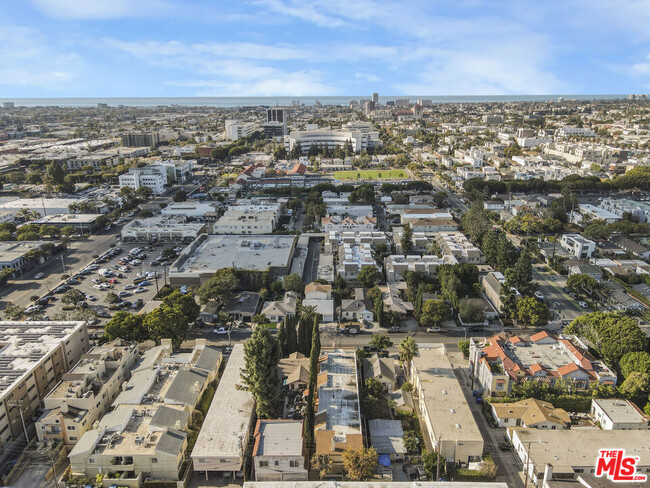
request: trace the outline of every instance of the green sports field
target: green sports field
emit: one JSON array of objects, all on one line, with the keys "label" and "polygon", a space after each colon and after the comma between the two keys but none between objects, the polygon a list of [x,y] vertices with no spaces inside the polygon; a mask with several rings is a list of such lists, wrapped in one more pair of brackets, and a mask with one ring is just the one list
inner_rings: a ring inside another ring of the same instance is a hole
[{"label": "green sports field", "polygon": [[360,179],[364,180],[387,179],[408,178],[406,171],[397,169],[387,169],[385,170],[363,170],[341,171],[335,171],[334,176],[335,180],[353,180]]}]

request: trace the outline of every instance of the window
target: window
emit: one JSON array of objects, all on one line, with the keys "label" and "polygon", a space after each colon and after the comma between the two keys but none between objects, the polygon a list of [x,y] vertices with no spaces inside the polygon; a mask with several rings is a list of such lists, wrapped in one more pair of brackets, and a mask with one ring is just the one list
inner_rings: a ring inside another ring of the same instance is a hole
[{"label": "window", "polygon": [[92,458],[88,458],[88,462],[91,464],[94,464],[95,462],[94,458],[90,457]]},{"label": "window", "polygon": [[274,463],[276,467],[279,466],[279,461],[277,460],[276,459]]},{"label": "window", "polygon": [[226,463],[229,461],[226,459],[220,459],[220,463]]},{"label": "window", "polygon": [[151,462],[153,463],[157,463],[158,462],[157,458],[153,457],[155,458],[151,458]]},{"label": "window", "polygon": [[67,430],[76,430],[76,427],[74,426],[67,426]]},{"label": "window", "polygon": [[77,441],[77,437],[71,436],[69,438],[70,441]]},{"label": "window", "polygon": [[259,462],[259,466],[262,467],[268,467],[268,461],[264,461],[260,460]]},{"label": "window", "polygon": [[290,460],[289,464],[290,466],[295,468],[299,467],[299,462],[296,460]]}]

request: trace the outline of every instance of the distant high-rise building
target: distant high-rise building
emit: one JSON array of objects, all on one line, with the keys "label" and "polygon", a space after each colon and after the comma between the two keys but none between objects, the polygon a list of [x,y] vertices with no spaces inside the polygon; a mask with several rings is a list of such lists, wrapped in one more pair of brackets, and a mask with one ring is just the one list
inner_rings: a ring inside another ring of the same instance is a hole
[{"label": "distant high-rise building", "polygon": [[364,108],[364,112],[367,116],[368,115],[375,109],[375,102],[374,102],[370,100],[368,100],[363,103]]},{"label": "distant high-rise building", "polygon": [[99,103],[97,104],[98,108],[108,108],[108,104],[106,103]]},{"label": "distant high-rise building", "polygon": [[13,102],[3,102],[3,107],[6,108],[13,108],[15,107],[15,103]]},{"label": "distant high-rise building", "polygon": [[266,123],[262,125],[262,127],[267,137],[281,137],[287,134],[286,114],[286,110],[282,108],[271,108],[267,110],[267,119]]},{"label": "distant high-rise building", "polygon": [[373,92],[372,95],[372,101],[374,104],[378,104],[379,102],[379,94],[375,92]]},{"label": "distant high-rise building", "polygon": [[160,142],[160,137],[158,132],[130,132],[122,135],[122,140],[123,146],[130,147],[156,147]]},{"label": "distant high-rise building", "polygon": [[417,104],[423,106],[431,106],[432,104],[432,100],[430,99],[419,99],[417,102]]},{"label": "distant high-rise building", "polygon": [[395,102],[395,106],[401,107],[408,106],[410,103],[408,98],[404,98],[406,99],[396,99]]}]

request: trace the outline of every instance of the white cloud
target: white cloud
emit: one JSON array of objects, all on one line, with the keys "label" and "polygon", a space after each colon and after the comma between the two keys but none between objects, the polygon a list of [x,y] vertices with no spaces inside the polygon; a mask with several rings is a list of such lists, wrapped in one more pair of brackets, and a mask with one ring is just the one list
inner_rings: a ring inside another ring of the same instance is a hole
[{"label": "white cloud", "polygon": [[170,7],[164,0],[30,0],[33,5],[45,14],[51,17],[65,19],[113,19],[129,17],[147,17],[168,11]]},{"label": "white cloud", "polygon": [[2,25],[0,29],[0,44],[2,48],[2,56],[0,56],[0,85],[11,86],[28,86],[59,90],[66,87],[68,83],[76,77],[80,62],[78,56],[71,52],[59,52],[53,48],[50,42],[39,32],[33,29],[18,26]]},{"label": "white cloud", "polygon": [[379,82],[380,78],[374,74],[368,73],[359,72],[355,72],[354,75],[355,79],[366,82]]}]

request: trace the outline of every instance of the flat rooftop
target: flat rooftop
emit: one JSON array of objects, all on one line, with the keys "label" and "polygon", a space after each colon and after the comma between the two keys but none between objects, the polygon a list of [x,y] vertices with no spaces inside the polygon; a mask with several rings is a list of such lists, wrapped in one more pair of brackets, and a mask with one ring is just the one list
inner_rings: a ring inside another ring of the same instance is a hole
[{"label": "flat rooftop", "polygon": [[361,425],[357,378],[355,349],[335,349],[322,351],[326,356],[325,360],[320,362],[320,372],[319,377],[325,373],[326,379],[318,388],[318,410],[326,412],[326,421],[324,430],[333,431],[335,443],[344,442],[347,434],[361,434]]},{"label": "flat rooftop", "polygon": [[41,361],[52,353],[59,345],[80,328],[86,326],[84,321],[71,322],[63,322],[41,321],[25,322],[4,321],[0,323],[0,400],[5,392],[31,372]]},{"label": "flat rooftop", "polygon": [[176,231],[180,232],[193,230],[196,234],[201,231],[206,224],[200,223],[188,223],[177,217],[162,217],[158,216],[145,219],[137,219],[130,222],[124,226],[123,231],[149,232],[154,231],[165,231],[172,232]]},{"label": "flat rooftop", "polygon": [[303,456],[302,427],[302,421],[298,420],[260,420],[256,431],[258,435],[253,453],[254,456]]},{"label": "flat rooftop", "polygon": [[644,415],[630,402],[624,399],[592,399],[593,403],[597,404],[610,419],[615,423],[632,423],[647,424],[648,421]]},{"label": "flat rooftop", "polygon": [[203,234],[185,249],[171,268],[171,273],[210,274],[222,268],[235,267],[249,270],[264,271],[271,267],[276,268],[289,267],[292,258],[296,236],[274,235],[207,235]]},{"label": "flat rooftop", "polygon": [[244,488],[508,488],[507,483],[495,482],[454,482],[450,481],[434,482],[404,482],[382,481],[365,481],[361,482],[347,481],[293,481],[289,482],[244,482]]},{"label": "flat rooftop", "polygon": [[484,441],[479,430],[461,387],[454,373],[443,344],[419,344],[419,355],[413,359],[429,417],[436,438],[453,439],[468,441]]},{"label": "flat rooftop", "polygon": [[9,263],[20,258],[29,251],[40,248],[44,244],[50,241],[4,241],[0,243],[0,262]]},{"label": "flat rooftop", "polygon": [[37,224],[59,225],[90,224],[98,218],[102,216],[102,214],[55,214],[45,216],[33,222]]},{"label": "flat rooftop", "polygon": [[245,436],[252,418],[254,407],[254,400],[252,394],[243,388],[241,372],[245,365],[243,344],[235,344],[220,380],[212,402],[205,418],[191,455],[193,460],[200,458],[235,458],[243,456],[247,440]]},{"label": "flat rooftop", "polygon": [[637,467],[650,467],[650,430],[610,430],[588,429],[548,430],[538,429],[510,428],[510,436],[517,436],[526,447],[530,444],[529,452],[531,461],[536,467],[537,472],[543,472],[545,464],[552,464],[555,473],[574,473],[574,468],[590,467],[595,468],[600,449],[607,448],[624,449],[627,456],[640,456]]}]

